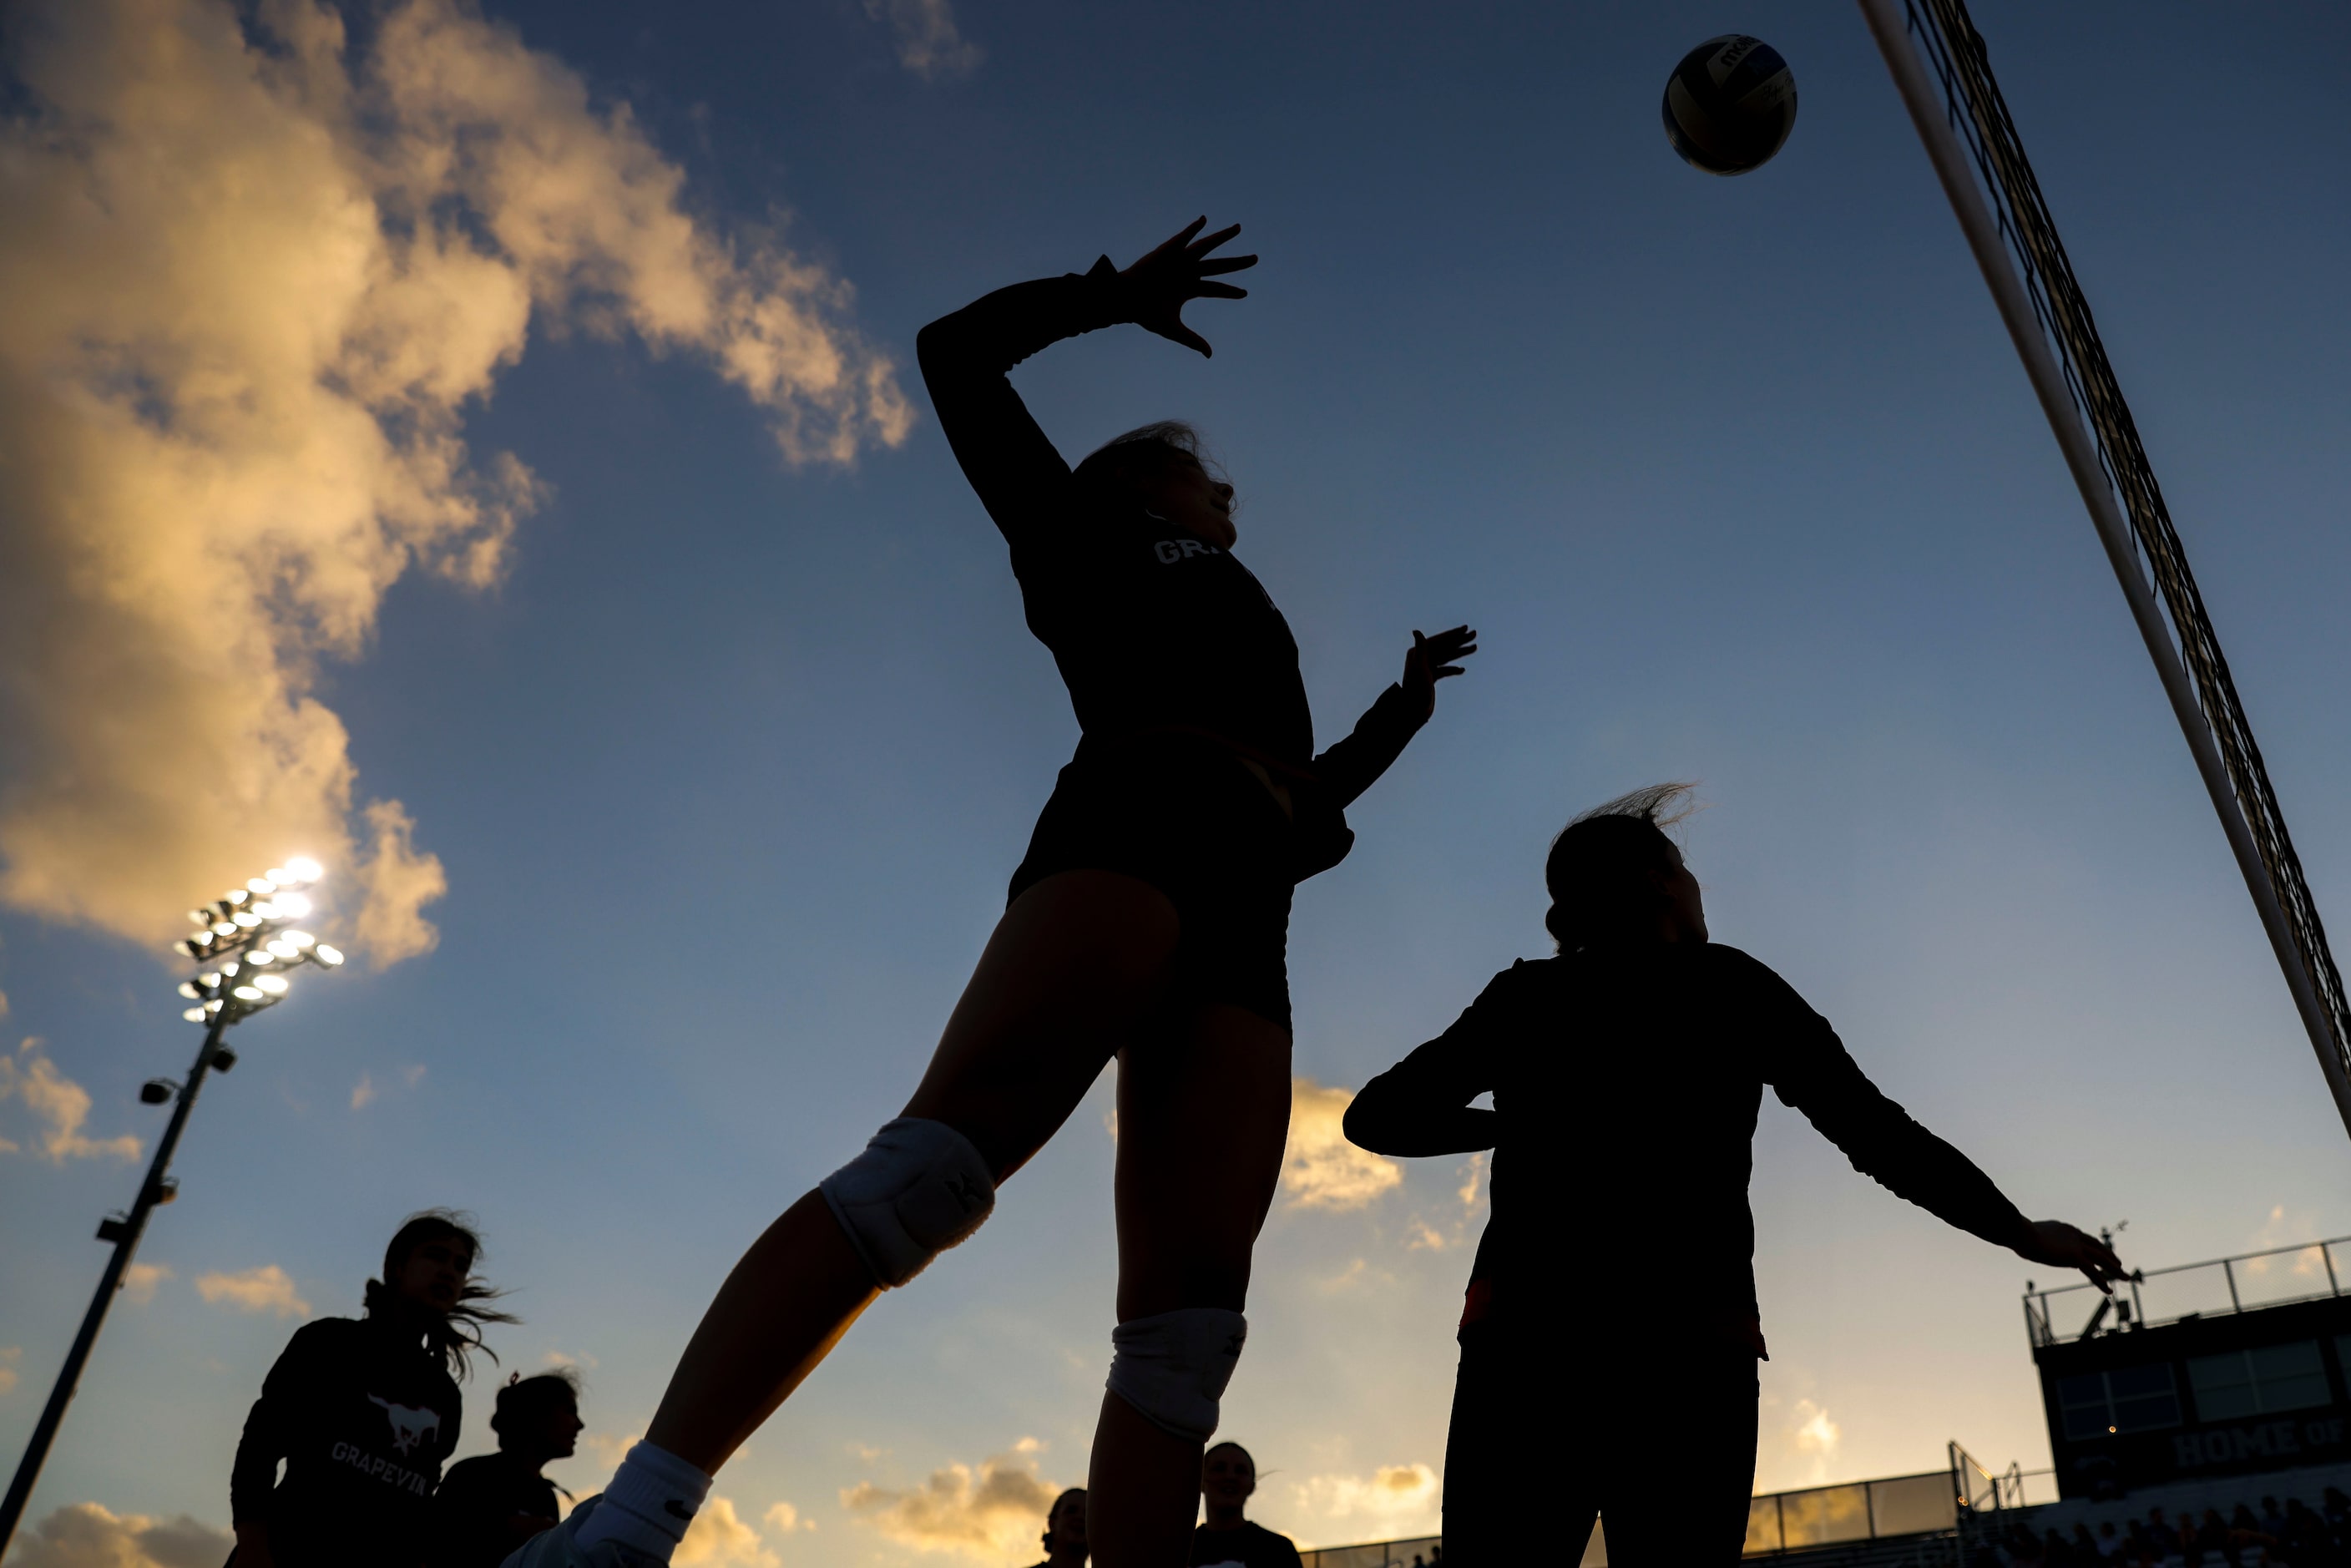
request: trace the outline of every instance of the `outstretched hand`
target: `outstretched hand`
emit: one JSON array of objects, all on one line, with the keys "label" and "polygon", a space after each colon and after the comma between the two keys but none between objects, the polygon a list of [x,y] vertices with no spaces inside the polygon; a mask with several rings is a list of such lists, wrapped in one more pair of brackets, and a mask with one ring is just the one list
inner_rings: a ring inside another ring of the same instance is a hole
[{"label": "outstretched hand", "polygon": [[1214,279],[1216,276],[1253,267],[1259,258],[1254,255],[1215,258],[1207,254],[1238,235],[1238,224],[1196,239],[1207,220],[1202,216],[1118,274],[1128,301],[1129,319],[1147,330],[1209,356],[1214,352],[1208,342],[1182,321],[1183,305],[1196,298],[1238,299],[1247,298],[1247,290]]},{"label": "outstretched hand", "polygon": [[1400,685],[1407,696],[1416,700],[1420,716],[1425,719],[1434,713],[1436,682],[1465,673],[1457,662],[1476,653],[1476,631],[1465,624],[1426,638],[1417,629],[1413,632],[1414,645],[1407,654]]},{"label": "outstretched hand", "polygon": [[2030,1224],[2026,1238],[2012,1249],[2030,1261],[2081,1270],[2105,1293],[2112,1295],[2111,1281],[2126,1277],[2127,1272],[2111,1249],[2097,1239],[2063,1221],[2046,1220]]}]

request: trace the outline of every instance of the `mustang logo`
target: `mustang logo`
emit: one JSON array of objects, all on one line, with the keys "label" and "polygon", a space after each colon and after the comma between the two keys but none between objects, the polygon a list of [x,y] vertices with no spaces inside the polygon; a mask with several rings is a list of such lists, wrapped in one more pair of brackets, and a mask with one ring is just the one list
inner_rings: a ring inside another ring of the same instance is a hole
[{"label": "mustang logo", "polygon": [[437,1437],[440,1420],[437,1411],[392,1404],[380,1397],[369,1396],[370,1402],[384,1410],[392,1427],[394,1449],[401,1455],[407,1456],[428,1437]]}]

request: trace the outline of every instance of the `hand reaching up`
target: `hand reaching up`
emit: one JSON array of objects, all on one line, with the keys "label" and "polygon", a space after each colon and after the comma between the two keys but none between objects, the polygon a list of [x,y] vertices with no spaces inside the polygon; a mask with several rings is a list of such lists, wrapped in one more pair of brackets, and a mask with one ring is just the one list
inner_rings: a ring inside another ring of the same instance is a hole
[{"label": "hand reaching up", "polygon": [[1183,305],[1196,298],[1238,299],[1247,298],[1247,290],[1214,279],[1216,276],[1253,267],[1259,258],[1254,255],[1216,257],[1208,254],[1238,234],[1238,224],[1196,239],[1207,220],[1202,216],[1118,274],[1128,301],[1129,319],[1147,330],[1209,356],[1214,352],[1208,342],[1182,321]]},{"label": "hand reaching up", "polygon": [[1414,647],[1408,652],[1400,685],[1405,695],[1417,700],[1420,715],[1424,719],[1434,713],[1436,682],[1464,674],[1458,662],[1477,653],[1477,632],[1465,624],[1426,638],[1417,629],[1413,632]]},{"label": "hand reaching up", "polygon": [[2083,1271],[2105,1294],[2112,1295],[2111,1281],[2126,1277],[2127,1272],[2112,1249],[2098,1239],[2064,1222],[2051,1220],[2031,1223],[2026,1237],[2014,1246],[2015,1252],[2032,1261]]}]

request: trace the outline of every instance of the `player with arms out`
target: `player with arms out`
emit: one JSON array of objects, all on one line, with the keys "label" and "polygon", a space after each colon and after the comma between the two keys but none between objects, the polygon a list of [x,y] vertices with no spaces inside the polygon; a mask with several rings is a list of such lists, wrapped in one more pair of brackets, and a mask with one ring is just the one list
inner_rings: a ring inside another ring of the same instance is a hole
[{"label": "player with arms out", "polygon": [[2111,1249],[2068,1224],[2029,1221],[1968,1158],[1921,1126],[1867,1080],[1827,1023],[1778,975],[1742,951],[1710,942],[1699,885],[1658,823],[1690,787],[1668,784],[1633,793],[1576,819],[1554,841],[1545,870],[1558,956],[1503,970],[1450,1028],[1366,1085],[1348,1108],[1344,1131],[1359,1146],[1393,1156],[1431,1156],[1494,1148],[1489,1217],[1468,1284],[1446,1470],[1445,1561],[1457,1568],[1580,1556],[1597,1513],[1604,1516],[1611,1564],[1733,1564],[1740,1559],[1757,1454],[1757,1360],[1766,1355],[1752,1277],[1751,1145],[1763,1086],[1805,1114],[1860,1170],[1955,1227],[2040,1264],[2081,1270],[2104,1289],[2122,1270]]},{"label": "player with arms out", "polygon": [[1202,235],[1203,219],[1123,270],[1102,258],[1090,272],[1010,286],[923,329],[917,352],[944,433],[1009,550],[1029,627],[1054,654],[1083,733],[1011,881],[1008,903],[911,1100],[859,1155],[783,1213],[735,1268],[692,1339],[648,1430],[605,1492],[517,1556],[521,1568],[667,1562],[721,1466],[813,1369],[867,1305],[979,1228],[1000,1185],[1051,1138],[1113,1056],[1119,1063],[1117,1329],[1088,1483],[1088,1542],[1101,1568],[1179,1568],[1197,1508],[1202,1451],[1247,1332],[1242,1313],[1255,1241],[1276,1188],[1290,1113],[1290,1039],[1285,937],[1294,883],[1339,862],[1353,842],[1343,812],[1390,764],[1434,711],[1436,687],[1476,645],[1468,627],[1414,640],[1402,673],[1345,737],[1317,756],[1296,643],[1265,590],[1234,556],[1233,486],[1208,467],[1188,426],[1153,424],[1114,440],[1071,470],[1034,422],[1007,379],[1014,365],[1061,339],[1124,322],[1208,354],[1180,312],[1190,299],[1246,297],[1219,277],[1256,260],[1214,255],[1238,229]]}]

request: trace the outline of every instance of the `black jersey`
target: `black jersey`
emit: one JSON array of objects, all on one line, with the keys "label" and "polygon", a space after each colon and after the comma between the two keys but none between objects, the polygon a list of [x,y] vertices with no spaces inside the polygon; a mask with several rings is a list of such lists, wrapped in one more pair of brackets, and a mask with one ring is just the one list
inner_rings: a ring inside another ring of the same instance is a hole
[{"label": "black jersey", "polygon": [[543,1521],[561,1519],[556,1487],[534,1467],[510,1453],[503,1451],[468,1458],[450,1467],[433,1500],[427,1568],[496,1568],[528,1538],[518,1532],[523,1519]]},{"label": "black jersey", "polygon": [[921,330],[917,355],[943,430],[973,487],[1008,543],[1029,627],[1053,654],[1086,740],[1080,752],[1131,736],[1192,732],[1312,780],[1315,799],[1300,806],[1330,813],[1317,871],[1346,852],[1342,811],[1390,765],[1424,718],[1394,685],[1366,713],[1353,734],[1318,757],[1297,647],[1286,622],[1257,580],[1232,554],[1152,516],[1136,502],[1081,494],[1069,466],[1031,417],[1007,379],[1010,368],[1051,343],[1117,320],[1116,277],[1106,257],[1090,273],[1022,283],[995,292]]},{"label": "black jersey", "polygon": [[[1836,1144],[1857,1169],[1954,1226],[2004,1247],[2015,1244],[2027,1221],[1969,1158],[1918,1124],[1865,1078],[1827,1022],[1771,969],[1740,950],[1719,944],[1655,944],[1593,948],[1546,960],[1520,961],[1499,975],[1450,1028],[1365,1086],[1346,1113],[1345,1132],[1359,1146],[1392,1155],[1430,1155],[1493,1148],[1490,1216],[1472,1274],[1488,1284],[1498,1316],[1530,1309],[1552,1315],[1633,1310],[1632,1300],[1600,1306],[1594,1288],[1603,1277],[1657,1253],[1663,1227],[1707,1258],[1740,1258],[1744,1278],[1639,1290],[1638,1312],[1667,1323],[1753,1313],[1753,1222],[1748,1200],[1752,1137],[1764,1084]],[[1468,1102],[1490,1090],[1494,1110],[1472,1109]]]},{"label": "black jersey", "polygon": [[266,1521],[277,1568],[412,1568],[421,1554],[428,1502],[459,1437],[462,1398],[439,1354],[396,1326],[373,1319],[323,1319],[298,1329],[268,1375],[246,1421],[232,1473],[232,1514],[236,1522]]},{"label": "black jersey", "polygon": [[1188,1560],[1193,1568],[1301,1568],[1301,1558],[1292,1540],[1247,1521],[1234,1530],[1215,1530],[1205,1524],[1196,1527]]}]

